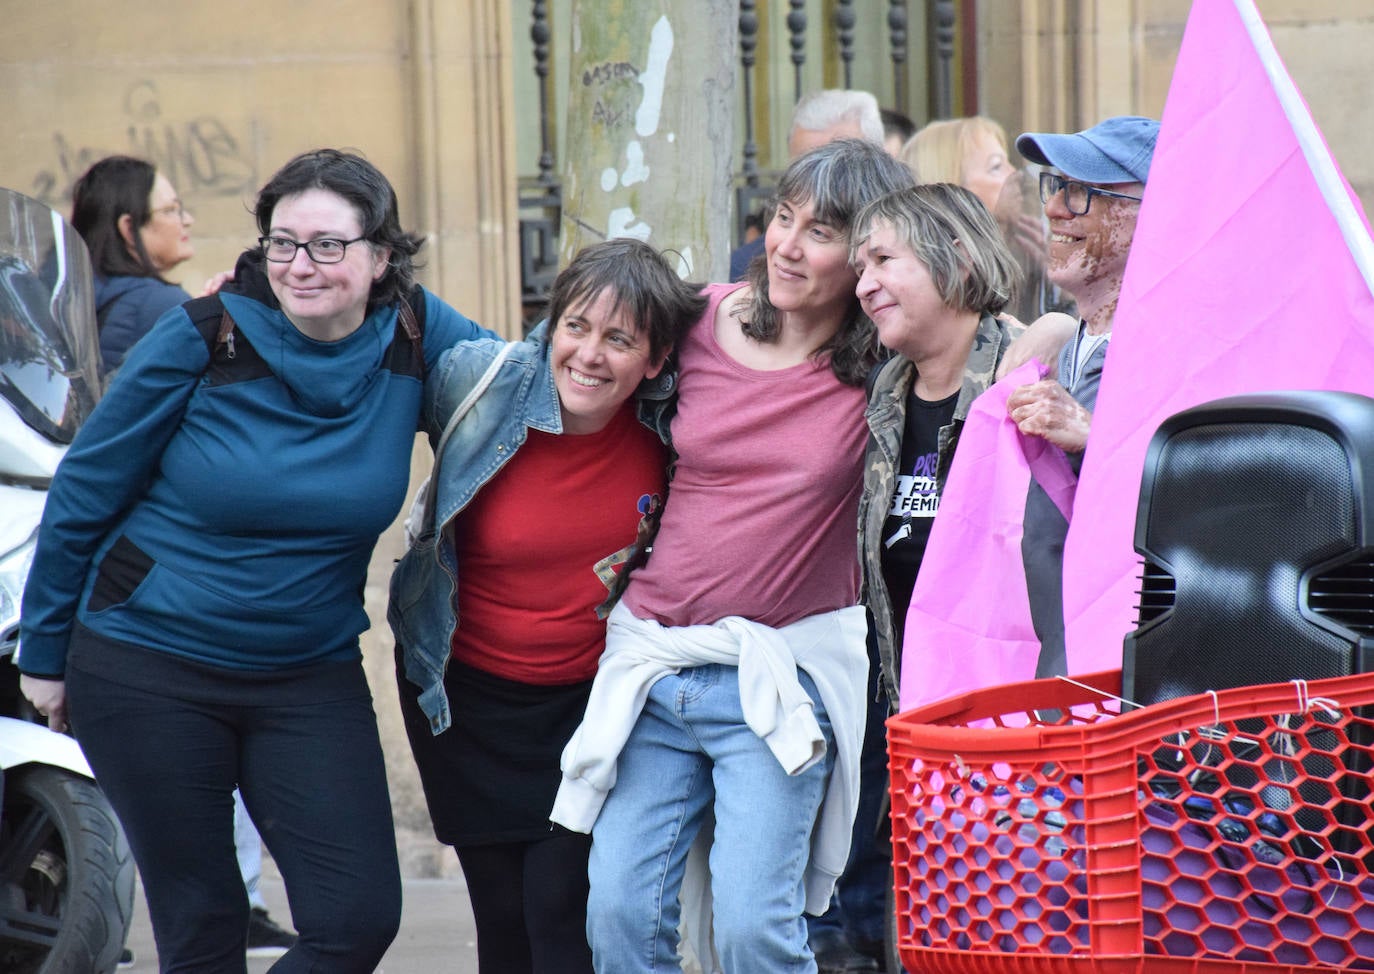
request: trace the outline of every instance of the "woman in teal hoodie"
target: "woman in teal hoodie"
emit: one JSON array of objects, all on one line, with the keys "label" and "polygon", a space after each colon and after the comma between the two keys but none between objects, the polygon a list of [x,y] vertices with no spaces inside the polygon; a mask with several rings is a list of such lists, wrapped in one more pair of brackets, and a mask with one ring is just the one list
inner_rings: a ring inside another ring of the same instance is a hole
[{"label": "woman in teal hoodie", "polygon": [[141,873],[163,970],[242,971],[249,908],[234,856],[232,794],[237,785],[285,881],[300,939],[272,970],[374,971],[400,924],[400,880],[382,754],[357,639],[368,623],[362,595],[371,550],[404,501],[425,371],[453,343],[490,334],[412,283],[412,260],[422,241],[401,229],[394,190],[380,171],[356,155],[323,149],[293,158],[261,191],[255,204],[260,246],[240,260],[234,283],[216,295],[167,312],[135,347],[67,455],[51,487],[24,602],[19,659],[24,691],[57,730],[70,723],[124,826]]}]

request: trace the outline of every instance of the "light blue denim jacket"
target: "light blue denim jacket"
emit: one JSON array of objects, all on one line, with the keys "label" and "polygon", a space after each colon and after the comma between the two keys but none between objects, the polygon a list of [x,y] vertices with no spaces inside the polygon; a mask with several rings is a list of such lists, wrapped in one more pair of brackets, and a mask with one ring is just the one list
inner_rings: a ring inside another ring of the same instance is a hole
[{"label": "light blue denim jacket", "polygon": [[[486,391],[449,437],[440,468],[434,521],[398,563],[391,580],[387,617],[403,656],[405,674],[421,691],[418,702],[436,735],[452,723],[443,678],[449,660],[452,634],[457,624],[454,598],[459,574],[452,543],[452,521],[526,441],[528,428],[555,434],[562,433],[561,416],[544,324],[510,352]],[[463,397],[476,385],[504,343],[492,340],[464,341],[445,352],[426,382],[423,410],[424,426],[432,431],[433,445]],[[646,380],[637,391],[640,420],[668,443],[667,430],[675,404],[676,374],[667,367],[654,380]]]}]

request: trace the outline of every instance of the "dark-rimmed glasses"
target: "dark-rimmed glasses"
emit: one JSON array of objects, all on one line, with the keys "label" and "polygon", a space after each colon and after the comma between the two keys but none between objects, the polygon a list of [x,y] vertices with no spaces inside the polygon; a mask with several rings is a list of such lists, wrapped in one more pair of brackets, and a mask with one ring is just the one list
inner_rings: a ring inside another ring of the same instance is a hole
[{"label": "dark-rimmed glasses", "polygon": [[298,250],[303,249],[312,261],[319,264],[332,264],[341,262],[346,255],[347,247],[355,243],[366,241],[367,237],[360,237],[349,240],[344,240],[333,238],[320,238],[306,242],[299,242],[290,238],[278,236],[262,236],[258,241],[266,260],[279,263],[288,263],[293,260]]},{"label": "dark-rimmed glasses", "polygon": [[1093,196],[1097,196],[1141,202],[1141,197],[1105,190],[1076,180],[1068,179],[1058,174],[1049,172],[1040,172],[1039,177],[1040,200],[1046,205],[1058,193],[1062,191],[1064,205],[1072,215],[1083,215],[1088,214]]}]

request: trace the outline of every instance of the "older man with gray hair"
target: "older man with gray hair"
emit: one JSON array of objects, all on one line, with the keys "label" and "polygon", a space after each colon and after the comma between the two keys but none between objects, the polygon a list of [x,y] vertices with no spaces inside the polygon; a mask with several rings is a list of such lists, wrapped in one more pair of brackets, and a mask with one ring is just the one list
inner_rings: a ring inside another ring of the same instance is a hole
[{"label": "older man with gray hair", "polygon": [[818,146],[839,138],[859,138],[882,145],[885,135],[879,106],[875,97],[869,92],[857,90],[826,89],[807,94],[797,103],[793,112],[788,142],[789,157],[793,159]]}]

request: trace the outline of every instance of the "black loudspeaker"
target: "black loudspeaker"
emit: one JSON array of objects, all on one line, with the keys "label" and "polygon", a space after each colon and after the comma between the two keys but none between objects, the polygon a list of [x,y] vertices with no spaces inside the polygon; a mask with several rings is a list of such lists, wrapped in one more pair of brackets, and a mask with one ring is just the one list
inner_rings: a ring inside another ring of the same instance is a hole
[{"label": "black loudspeaker", "polygon": [[1349,393],[1305,391],[1249,395],[1217,400],[1169,417],[1154,435],[1145,458],[1134,543],[1144,560],[1138,628],[1125,639],[1122,695],[1143,705],[1212,689],[1345,675],[1374,668],[1374,399]]},{"label": "black loudspeaker", "polygon": [[[1134,543],[1144,560],[1137,629],[1124,639],[1123,697],[1142,706],[1180,696],[1241,686],[1341,676],[1374,669],[1374,399],[1345,392],[1306,391],[1258,394],[1217,400],[1174,415],[1161,424],[1146,453]],[[1313,750],[1296,762],[1256,745],[1256,739],[1275,740],[1275,730],[1259,718],[1238,722],[1240,734],[1218,745],[1194,735],[1192,747],[1157,751],[1142,772],[1156,797],[1179,799],[1192,814],[1200,801],[1209,808],[1293,810],[1296,830],[1287,845],[1296,852],[1316,856],[1322,847],[1369,858],[1370,743],[1367,724],[1354,724],[1348,743],[1342,743],[1320,710],[1289,718]],[[1322,814],[1311,810],[1319,804],[1334,808],[1335,834]]]}]

